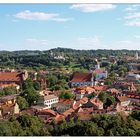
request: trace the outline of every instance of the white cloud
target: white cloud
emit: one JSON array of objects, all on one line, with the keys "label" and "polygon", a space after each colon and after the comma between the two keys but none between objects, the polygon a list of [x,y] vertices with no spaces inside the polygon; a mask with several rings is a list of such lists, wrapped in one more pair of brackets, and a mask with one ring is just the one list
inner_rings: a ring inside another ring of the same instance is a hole
[{"label": "white cloud", "polygon": [[57,13],[52,13],[38,12],[32,12],[28,10],[26,10],[21,12],[20,12],[14,15],[14,17],[18,19],[31,20],[40,20],[44,21],[49,20],[60,22],[65,22],[72,19],[68,18],[60,18],[60,15]]},{"label": "white cloud", "polygon": [[140,25],[140,12],[139,11],[137,12],[132,11],[125,14],[127,15],[124,16],[125,24],[123,25],[130,26],[134,26],[139,27]]},{"label": "white cloud", "polygon": [[130,12],[138,10],[136,8],[132,7],[128,7],[123,10],[129,12]]},{"label": "white cloud", "polygon": [[128,21],[126,21],[125,25],[130,26],[134,26],[139,27],[140,25],[140,20],[131,20],[133,21],[130,20]]},{"label": "white cloud", "polygon": [[134,13],[130,13],[126,16],[123,18],[128,19],[136,19],[140,18],[140,12],[136,12]]},{"label": "white cloud", "polygon": [[140,39],[140,35],[135,35],[134,38],[139,39]]},{"label": "white cloud", "polygon": [[69,8],[74,9],[79,10],[79,11],[87,13],[90,12],[94,12],[103,11],[110,10],[116,8],[116,5],[110,4],[75,4],[73,5]]},{"label": "white cloud", "polygon": [[139,7],[140,5],[140,4],[136,4],[132,5],[132,7]]}]

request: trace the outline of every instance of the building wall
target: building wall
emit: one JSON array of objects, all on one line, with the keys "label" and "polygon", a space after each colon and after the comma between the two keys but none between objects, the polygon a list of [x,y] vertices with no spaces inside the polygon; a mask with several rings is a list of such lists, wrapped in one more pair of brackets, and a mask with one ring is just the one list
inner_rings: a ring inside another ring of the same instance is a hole
[{"label": "building wall", "polygon": [[130,102],[130,99],[129,101],[121,102],[121,106],[128,106]]},{"label": "building wall", "polygon": [[84,97],[84,94],[76,94],[76,100],[79,100]]},{"label": "building wall", "polygon": [[19,107],[20,106],[16,103],[14,107],[14,114],[19,114],[20,110]]},{"label": "building wall", "polygon": [[107,73],[100,73],[96,74],[96,79],[108,78],[107,77]]},{"label": "building wall", "polygon": [[84,86],[92,86],[92,82],[88,81],[90,82],[71,82],[71,87],[75,87]]},{"label": "building wall", "polygon": [[0,109],[0,117],[2,117],[2,111]]},{"label": "building wall", "polygon": [[52,107],[52,104],[58,103],[58,98],[53,98],[55,99],[45,100],[44,101],[44,105],[47,105],[49,109],[50,108]]}]

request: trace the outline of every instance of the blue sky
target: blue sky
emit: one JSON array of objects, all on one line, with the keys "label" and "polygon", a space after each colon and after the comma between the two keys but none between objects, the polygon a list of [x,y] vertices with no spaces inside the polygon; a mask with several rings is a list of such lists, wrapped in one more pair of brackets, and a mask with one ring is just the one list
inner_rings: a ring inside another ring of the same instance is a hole
[{"label": "blue sky", "polygon": [[0,7],[0,50],[11,50],[9,51],[18,50],[47,50],[53,48],[59,47],[81,49],[140,49],[140,5],[116,4],[118,5],[112,4],[1,4]]}]

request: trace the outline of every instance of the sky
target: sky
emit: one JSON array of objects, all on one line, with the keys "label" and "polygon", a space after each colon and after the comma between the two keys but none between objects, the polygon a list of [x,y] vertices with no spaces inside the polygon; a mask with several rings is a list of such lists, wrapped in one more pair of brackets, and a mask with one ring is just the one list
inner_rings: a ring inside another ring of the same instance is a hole
[{"label": "sky", "polygon": [[140,5],[128,4],[0,4],[0,50],[6,50],[10,51],[19,50],[47,50],[58,47],[89,50],[90,49],[96,50],[97,49],[127,49],[140,50]]}]

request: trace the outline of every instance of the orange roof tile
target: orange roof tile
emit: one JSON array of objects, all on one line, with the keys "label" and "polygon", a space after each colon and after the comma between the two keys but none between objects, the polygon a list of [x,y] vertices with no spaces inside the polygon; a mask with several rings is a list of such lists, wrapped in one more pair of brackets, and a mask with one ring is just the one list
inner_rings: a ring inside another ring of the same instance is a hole
[{"label": "orange roof tile", "polygon": [[105,70],[100,68],[101,69],[95,69],[95,73],[97,74],[102,73],[106,73],[106,71]]},{"label": "orange roof tile", "polygon": [[102,91],[107,90],[108,86],[104,85],[102,86],[93,86],[94,89],[100,91]]},{"label": "orange roof tile", "polygon": [[82,120],[86,121],[84,120],[90,120],[92,118],[92,114],[87,113],[83,112],[78,112],[77,114],[79,119]]},{"label": "orange roof tile", "polygon": [[91,81],[92,75],[92,73],[87,73],[77,72],[79,73],[74,73],[73,77],[71,81],[72,82],[84,82]]},{"label": "orange roof tile", "polygon": [[114,88],[111,88],[106,91],[117,94],[119,93],[119,90],[118,90]]},{"label": "orange roof tile", "polygon": [[84,104],[88,102],[88,98],[86,97],[84,97],[78,101],[82,104]]},{"label": "orange roof tile", "polygon": [[18,85],[14,83],[10,83],[12,84],[0,84],[1,89],[2,88],[13,87],[17,87]]},{"label": "orange roof tile", "polygon": [[63,115],[59,115],[59,114],[53,119],[57,122],[59,122],[63,120],[64,118],[65,120],[65,116]]},{"label": "orange roof tile", "polygon": [[75,100],[69,99],[60,99],[59,102],[60,103],[68,105],[73,105],[74,101]]},{"label": "orange roof tile", "polygon": [[103,105],[103,102],[96,98],[94,98],[90,100],[90,102],[97,106],[102,105]]},{"label": "orange roof tile", "polygon": [[73,107],[74,111],[75,110],[80,107],[80,103],[81,105],[80,101],[77,101]]},{"label": "orange roof tile", "polygon": [[13,72],[0,72],[0,81],[17,81],[17,82],[21,80],[21,73]]},{"label": "orange roof tile", "polygon": [[55,116],[58,115],[56,114],[58,113],[53,110],[49,109],[45,109],[38,112],[41,113],[49,113]]},{"label": "orange roof tile", "polygon": [[121,102],[128,101],[128,98],[125,96],[121,96],[116,98]]},{"label": "orange roof tile", "polygon": [[71,108],[70,109],[65,111],[65,112],[62,114],[66,117],[75,111]]}]

